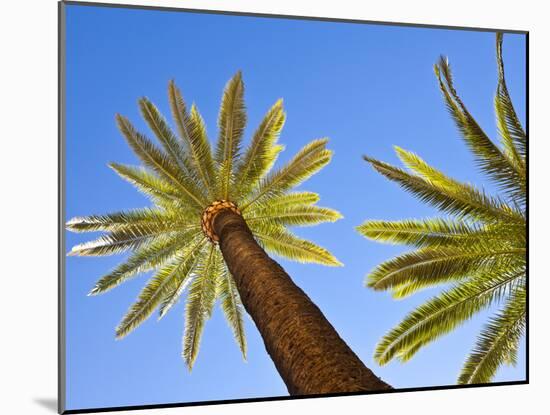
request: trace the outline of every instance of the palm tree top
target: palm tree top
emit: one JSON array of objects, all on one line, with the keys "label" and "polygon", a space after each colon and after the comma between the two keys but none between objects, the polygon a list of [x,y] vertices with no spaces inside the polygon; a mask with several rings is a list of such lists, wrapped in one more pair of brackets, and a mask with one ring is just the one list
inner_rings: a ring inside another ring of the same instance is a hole
[{"label": "palm tree top", "polygon": [[438,218],[391,221],[370,220],[357,227],[358,231],[368,238],[381,242],[411,245],[414,250],[380,264],[367,276],[366,285],[373,289],[390,291],[395,298],[403,298],[426,288],[444,285],[447,289],[416,308],[382,338],[375,351],[375,359],[382,365],[395,358],[406,362],[426,345],[456,328],[482,310],[493,306],[500,307],[483,329],[459,376],[459,383],[489,383],[502,363],[515,363],[520,339],[524,332],[526,312],[526,194],[527,180],[526,159],[527,137],[512,104],[505,80],[502,56],[502,34],[496,34],[498,81],[494,105],[500,138],[500,146],[491,140],[469,112],[456,91],[448,59],[442,57],[434,67],[436,76],[447,107],[465,142],[472,152],[481,171],[496,183],[501,194],[494,197],[471,184],[457,181],[427,163],[414,153],[396,147],[396,153],[407,169],[402,169],[369,157],[364,157],[374,169],[423,201],[440,209],[447,216]]},{"label": "palm tree top", "polygon": [[110,168],[150,198],[152,206],[127,211],[73,218],[67,222],[67,229],[77,232],[106,231],[99,239],[74,246],[68,255],[88,256],[109,255],[131,250],[131,256],[99,280],[89,295],[104,293],[136,275],[151,270],[155,272],[116,329],[116,338],[123,338],[159,308],[159,319],[166,314],[187,289],[183,356],[190,370],[197,356],[202,330],[218,298],[244,358],[246,353],[242,305],[232,277],[223,260],[212,225],[213,218],[221,209],[230,209],[244,218],[260,245],[267,251],[295,261],[337,266],[342,265],[329,251],[292,233],[287,227],[313,225],[342,218],[337,211],[316,205],[320,197],[314,192],[291,190],[328,164],[333,153],[326,148],[327,138],[314,140],[301,149],[287,164],[275,171],[273,167],[283,147],[277,142],[286,118],[281,98],[270,108],[245,148],[242,141],[246,123],[243,79],[240,71],[225,86],[218,118],[218,138],[215,148],[211,147],[204,122],[196,106],[188,107],[174,81],[169,81],[168,96],[176,133],[154,105],[145,97],[138,100],[141,113],[161,147],[139,132],[123,115],[116,114],[118,128],[143,165],[137,166],[109,163]]}]

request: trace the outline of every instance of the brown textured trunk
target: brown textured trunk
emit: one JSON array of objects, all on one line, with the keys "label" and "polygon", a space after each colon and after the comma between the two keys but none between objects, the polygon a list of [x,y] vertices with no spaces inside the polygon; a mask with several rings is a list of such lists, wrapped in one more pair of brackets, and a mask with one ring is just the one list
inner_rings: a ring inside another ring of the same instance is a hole
[{"label": "brown textured trunk", "polygon": [[219,238],[220,248],[226,263],[235,280],[244,307],[254,321],[263,339],[267,350],[291,395],[338,393],[392,389],[368,369],[341,338],[319,309],[293,281],[281,266],[269,257],[257,243],[243,218],[230,210],[224,210],[216,215],[213,225],[215,233]]}]

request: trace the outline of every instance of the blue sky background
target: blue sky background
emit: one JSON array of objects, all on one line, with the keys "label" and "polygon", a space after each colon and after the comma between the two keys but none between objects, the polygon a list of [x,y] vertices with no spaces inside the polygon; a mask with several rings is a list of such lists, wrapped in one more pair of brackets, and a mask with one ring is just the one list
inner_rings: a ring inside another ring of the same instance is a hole
[{"label": "blue sky background", "polygon": [[[143,131],[148,133],[137,109],[137,98],[146,95],[168,116],[167,82],[174,77],[188,102],[197,102],[212,138],[217,136],[216,122],[220,97],[226,81],[239,69],[243,70],[249,119],[247,140],[275,99],[283,96],[288,117],[280,140],[286,147],[277,165],[281,165],[310,140],[328,135],[335,154],[332,163],[300,187],[320,193],[320,204],[341,210],[345,218],[335,223],[295,231],[328,248],[346,265],[341,268],[299,264],[276,258],[322,310],[351,348],[382,378],[397,388],[453,384],[487,314],[483,314],[419,352],[407,365],[394,362],[380,368],[372,359],[375,343],[408,312],[438,291],[431,289],[400,302],[362,287],[365,274],[379,263],[408,248],[374,243],[358,235],[353,228],[368,218],[389,220],[432,216],[437,213],[373,171],[361,157],[364,153],[397,164],[392,145],[412,150],[453,177],[492,188],[475,169],[473,161],[445,109],[431,66],[441,53],[449,56],[460,94],[474,116],[492,137],[497,136],[492,102],[496,86],[494,33],[403,27],[93,7],[67,5],[66,206],[67,218],[146,206],[148,201],[106,166],[109,161],[137,164],[137,160],[115,127],[114,116],[117,111],[127,116]],[[97,279],[125,258],[121,255],[101,258],[67,257],[67,409],[276,396],[288,395],[252,321],[247,315],[248,362],[244,363],[218,306],[206,327],[199,356],[192,373],[188,372],[181,357],[184,301],[180,301],[160,323],[154,316],[122,341],[114,340],[114,329],[148,278],[145,274],[102,296],[85,296]],[[508,85],[522,121],[525,117],[525,36],[507,34],[503,43]],[[525,378],[524,347],[522,343],[518,366],[500,370],[495,381],[520,380]],[[67,248],[94,237],[90,234],[67,234]]]}]

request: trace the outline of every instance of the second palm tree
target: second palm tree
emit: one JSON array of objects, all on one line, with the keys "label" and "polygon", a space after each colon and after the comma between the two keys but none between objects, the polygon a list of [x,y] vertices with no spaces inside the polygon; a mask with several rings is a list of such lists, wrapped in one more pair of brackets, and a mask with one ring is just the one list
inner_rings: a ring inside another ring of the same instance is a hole
[{"label": "second palm tree", "polygon": [[492,196],[470,184],[453,179],[427,163],[414,153],[396,147],[398,155],[410,172],[369,157],[364,158],[379,172],[422,200],[431,204],[446,213],[448,217],[419,220],[387,221],[369,220],[358,227],[359,232],[367,237],[378,241],[415,246],[414,250],[380,264],[369,275],[366,284],[374,289],[391,291],[396,298],[404,298],[426,288],[452,285],[444,291],[416,308],[399,324],[385,335],[376,348],[375,359],[382,365],[395,358],[404,361],[411,359],[420,349],[455,329],[481,311],[496,306],[500,308],[481,331],[474,349],[465,362],[458,379],[458,383],[489,383],[503,363],[516,363],[520,341],[526,328],[527,268],[526,201],[527,175],[527,136],[514,109],[505,80],[502,53],[502,34],[496,34],[498,78],[495,108],[501,141],[501,147],[488,137],[467,109],[456,91],[448,60],[442,57],[435,68],[438,83],[449,111],[466,143],[473,153],[483,172],[496,182],[504,194]]}]

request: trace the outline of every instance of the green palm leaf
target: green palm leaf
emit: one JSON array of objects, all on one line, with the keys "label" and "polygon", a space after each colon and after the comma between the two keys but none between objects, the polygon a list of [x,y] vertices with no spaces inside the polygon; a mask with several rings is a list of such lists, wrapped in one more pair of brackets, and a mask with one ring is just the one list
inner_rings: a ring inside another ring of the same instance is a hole
[{"label": "green palm leaf", "polygon": [[233,168],[235,161],[240,151],[240,146],[246,122],[246,113],[244,103],[244,85],[241,72],[239,72],[227,83],[223,96],[218,119],[219,136],[215,160],[220,165],[225,164],[224,175],[219,177],[220,193],[223,199],[229,199],[230,184],[233,173]]},{"label": "green palm leaf", "polygon": [[182,197],[188,200],[190,205],[197,209],[201,209],[205,202],[195,184],[190,177],[188,177],[185,171],[179,168],[163,153],[150,141],[144,136],[136,131],[127,119],[117,114],[117,120],[119,128],[134,151],[140,158],[145,165],[152,169],[180,191]]},{"label": "green palm leaf", "polygon": [[451,331],[483,309],[502,299],[524,274],[520,272],[513,273],[507,272],[499,273],[495,272],[491,273],[478,272],[465,283],[459,284],[433,298],[420,306],[412,312],[395,328],[390,331],[380,342],[376,347],[375,358],[380,364],[385,364],[395,357],[403,361],[407,361],[422,347]]},{"label": "green palm leaf", "polygon": [[228,270],[224,268],[224,271],[218,275],[217,295],[220,297],[222,308],[235,339],[241,351],[243,357],[246,361],[247,347],[244,326],[244,310],[234,281]]},{"label": "green palm leaf", "polygon": [[219,269],[221,265],[216,254],[215,248],[212,244],[208,249],[208,254],[203,256],[195,268],[195,277],[190,287],[185,314],[185,331],[183,343],[183,356],[190,370],[191,370],[198,354],[200,342],[205,321],[210,318],[216,297],[216,278],[220,271]]},{"label": "green palm leaf", "polygon": [[524,334],[526,319],[526,290],[523,286],[512,294],[503,311],[490,321],[481,333],[475,348],[465,363],[459,378],[459,383],[488,383],[503,363],[515,363],[519,341]]},{"label": "green palm leaf", "polygon": [[300,150],[297,154],[288,164],[278,171],[270,175],[260,183],[257,189],[245,203],[241,209],[243,211],[255,203],[267,203],[271,198],[279,196],[298,184],[306,180],[318,171],[329,162],[333,153],[325,148],[328,140],[325,138],[312,141]]},{"label": "green palm leaf", "polygon": [[524,191],[524,178],[522,169],[505,153],[497,146],[491,140],[481,128],[468,111],[458,95],[454,87],[450,66],[446,58],[442,57],[434,69],[449,110],[459,130],[470,148],[476,157],[479,165],[485,172],[504,188],[513,193]]},{"label": "green palm leaf", "polygon": [[400,148],[396,146],[395,148],[398,156],[407,167],[420,176],[427,182],[439,188],[443,189],[450,194],[454,194],[457,199],[462,195],[468,195],[473,194],[472,199],[477,200],[483,200],[483,196],[487,198],[485,203],[493,205],[500,209],[511,210],[516,216],[521,217],[521,212],[513,212],[505,203],[497,197],[490,198],[475,189],[473,185],[459,182],[447,176],[440,171],[429,165],[417,155]]},{"label": "green palm leaf", "polygon": [[496,267],[504,267],[512,264],[515,256],[519,255],[525,252],[524,248],[516,248],[485,246],[481,244],[476,246],[458,246],[450,248],[440,247],[436,249],[425,248],[398,256],[379,265],[368,276],[367,285],[376,290],[385,290],[399,288],[405,284],[408,286],[408,292],[429,286],[452,281],[459,281],[475,271],[486,270]]},{"label": "green palm leaf", "polygon": [[82,256],[101,256],[117,254],[130,250],[134,250],[138,249],[145,244],[156,240],[162,236],[179,230],[183,230],[186,228],[174,228],[168,225],[160,223],[151,224],[135,225],[129,229],[116,230],[107,235],[104,235],[95,240],[76,245],[72,249],[68,254],[71,256],[77,255]]},{"label": "green palm leaf", "polygon": [[[197,264],[202,261],[209,247],[206,247],[195,256],[194,259],[189,268],[187,273],[178,275],[173,281],[162,301],[159,307],[159,320],[165,316],[168,312],[177,302],[187,287],[193,280],[195,276],[194,272],[196,272]],[[192,249],[197,250],[204,246],[204,242],[206,239],[204,235],[197,235],[198,245],[187,244],[186,249]]]},{"label": "green palm leaf", "polygon": [[400,244],[413,245],[417,247],[428,247],[453,246],[471,243],[479,240],[479,238],[487,238],[490,232],[482,227],[472,225],[467,222],[459,220],[453,220],[438,218],[432,219],[418,220],[388,221],[370,220],[365,222],[356,228],[359,232],[368,238],[382,242],[394,244]]},{"label": "green palm leaf", "polygon": [[307,263],[316,263],[331,266],[342,266],[342,263],[335,258],[329,251],[309,241],[297,237],[280,225],[274,224],[269,227],[258,223],[252,222],[251,228],[258,241],[267,251],[298,262]]},{"label": "green palm leaf", "polygon": [[332,209],[311,205],[300,205],[297,204],[288,206],[280,205],[275,207],[270,205],[262,210],[255,210],[253,215],[249,216],[245,214],[245,218],[249,224],[257,222],[261,222],[274,223],[287,226],[301,226],[316,225],[325,222],[333,222],[343,217],[340,213]]},{"label": "green palm leaf", "polygon": [[421,248],[428,247],[432,248],[443,247],[463,246],[491,241],[502,246],[516,247],[526,246],[525,224],[507,223],[500,223],[490,226],[467,222],[459,219],[437,218],[431,218],[422,220],[412,219],[397,221],[369,220],[356,227],[359,233],[370,239],[384,243],[412,245]]},{"label": "green palm leaf", "polygon": [[410,174],[388,164],[365,156],[364,159],[370,163],[377,171],[391,180],[396,182],[423,201],[432,205],[448,213],[461,217],[471,216],[475,219],[480,219],[487,222],[493,222],[500,219],[520,222],[524,220],[523,215],[498,200],[483,193],[468,185],[462,184],[459,189],[454,190],[435,182],[430,182],[419,176]]},{"label": "green palm leaf", "polygon": [[192,106],[191,112],[189,115],[185,102],[181,93],[174,81],[170,81],[169,86],[169,100],[172,114],[178,129],[180,137],[186,144],[186,148],[192,161],[194,167],[203,185],[208,190],[210,197],[212,194],[212,183],[215,172],[213,158],[212,159],[210,144],[207,137],[203,121],[195,105]]},{"label": "green palm leaf", "polygon": [[116,329],[116,337],[120,339],[133,330],[147,318],[149,317],[162,300],[164,296],[169,290],[178,276],[186,275],[190,270],[191,265],[194,259],[194,254],[200,247],[203,242],[201,242],[193,249],[184,252],[176,256],[171,264],[164,267],[153,277],[150,280],[140,294],[137,301],[132,305],[123,319]]},{"label": "green palm leaf", "polygon": [[67,222],[66,228],[74,232],[105,231],[112,231],[136,228],[140,226],[155,226],[159,227],[159,224],[168,228],[178,223],[178,217],[161,210],[145,208],[126,211],[103,215],[95,215],[83,217],[77,217],[73,218]]},{"label": "green palm leaf", "polygon": [[250,186],[263,177],[265,173],[269,171],[275,162],[278,155],[283,148],[281,145],[276,145],[277,140],[285,122],[285,116],[282,104],[282,100],[278,100],[265,116],[255,133],[251,142],[244,154],[241,162],[237,168],[235,182],[240,185],[241,194],[246,194],[251,190]]},{"label": "green palm leaf", "polygon": [[[500,134],[506,153],[517,167],[521,181],[519,184],[521,189],[525,189],[527,172],[526,169],[526,161],[527,137],[516,113],[507,88],[505,77],[502,55],[502,33],[497,34],[497,43],[498,83],[497,92],[495,98],[495,111]],[[522,194],[519,194],[520,199]]]},{"label": "green palm leaf", "polygon": [[198,233],[198,229],[185,233],[179,232],[174,235],[164,238],[162,238],[135,251],[126,262],[121,263],[110,272],[99,280],[89,294],[92,295],[103,293],[119,285],[137,274],[161,267],[174,258],[178,251],[190,244],[192,237]]},{"label": "green palm leaf", "polygon": [[109,163],[109,167],[115,171],[119,176],[133,185],[141,192],[151,197],[153,200],[158,202],[163,201],[163,202],[175,205],[181,204],[181,197],[176,188],[167,182],[146,169],[141,167],[132,166],[115,163]]},{"label": "green palm leaf", "polygon": [[[275,209],[279,209],[288,207],[292,207],[302,205],[312,205],[318,202],[320,198],[318,194],[311,192],[290,192],[269,199],[269,203],[266,205],[271,206]],[[266,206],[260,203],[256,203],[247,209],[248,214],[254,214],[254,212],[260,211],[264,210]]]},{"label": "green palm leaf", "polygon": [[160,113],[156,106],[145,97],[143,97],[138,102],[142,116],[151,130],[159,140],[164,150],[168,155],[173,163],[183,170],[189,171],[186,165],[186,158],[183,147],[176,137],[165,119]]}]

